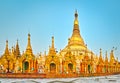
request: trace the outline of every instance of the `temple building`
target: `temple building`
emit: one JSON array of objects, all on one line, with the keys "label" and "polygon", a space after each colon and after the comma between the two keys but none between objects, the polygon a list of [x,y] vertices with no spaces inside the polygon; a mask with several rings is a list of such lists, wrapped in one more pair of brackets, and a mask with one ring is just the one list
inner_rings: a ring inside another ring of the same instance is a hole
[{"label": "temple building", "polygon": [[63,49],[58,52],[56,52],[54,41],[55,41],[54,36],[52,36],[51,43],[47,55],[46,53],[37,55],[33,54],[31,42],[30,37],[30,32],[28,35],[28,41],[27,46],[25,52],[21,53],[20,52],[18,40],[17,41],[16,46],[14,46],[10,49],[9,50],[8,44],[8,40],[6,40],[6,45],[5,50],[3,54],[0,58],[0,73],[43,73],[47,74],[47,73],[66,74],[72,74],[76,73],[79,74],[100,73],[115,73],[120,72],[120,63],[118,60],[118,58],[115,58],[114,54],[114,50],[111,50],[110,57],[110,59],[108,53],[106,52],[105,58],[103,58],[102,51],[102,49],[100,49],[100,53],[99,55],[95,55],[94,52],[89,49],[85,43],[80,33],[80,28],[78,18],[78,14],[76,10],[74,16],[73,29],[72,34],[70,38],[68,38],[68,44]]}]

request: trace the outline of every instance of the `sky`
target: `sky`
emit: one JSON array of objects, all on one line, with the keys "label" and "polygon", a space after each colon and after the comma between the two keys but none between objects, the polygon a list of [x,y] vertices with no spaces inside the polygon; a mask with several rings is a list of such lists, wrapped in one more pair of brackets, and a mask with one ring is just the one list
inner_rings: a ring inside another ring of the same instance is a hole
[{"label": "sky", "polygon": [[78,12],[78,14],[79,26],[81,35],[83,38],[89,49],[93,51],[95,54],[99,55],[99,49],[102,48],[102,52],[104,57],[107,50],[109,56],[111,50],[115,47],[114,52],[116,58],[117,56],[120,60],[120,8],[119,3],[120,5],[120,0],[0,0],[0,54],[1,56],[4,52],[5,48],[6,40],[8,40],[9,46],[9,48],[16,45],[17,39],[18,39],[20,51],[21,53],[26,50],[28,33],[32,34],[31,35],[31,43],[34,55],[35,54],[36,55],[41,52],[44,54],[44,50],[48,52],[49,46],[50,44],[51,46],[51,37],[54,36],[55,42],[55,47],[57,51],[61,51],[59,50],[62,49],[67,45],[68,39],[69,38],[71,37],[73,28],[75,10],[79,11]]}]

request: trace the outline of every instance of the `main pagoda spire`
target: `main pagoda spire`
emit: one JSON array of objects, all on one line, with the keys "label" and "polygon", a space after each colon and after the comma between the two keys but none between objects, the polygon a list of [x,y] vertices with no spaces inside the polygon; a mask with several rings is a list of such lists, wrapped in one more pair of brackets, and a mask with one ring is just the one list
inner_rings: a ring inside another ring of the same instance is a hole
[{"label": "main pagoda spire", "polygon": [[76,35],[80,36],[79,24],[78,19],[78,14],[76,9],[75,13],[75,17],[74,24],[73,32],[72,36]]},{"label": "main pagoda spire", "polygon": [[78,15],[77,10],[76,10],[74,15],[75,17],[74,22],[73,31],[72,35],[70,39],[70,45],[79,45],[85,47],[84,41],[80,34],[79,26]]}]

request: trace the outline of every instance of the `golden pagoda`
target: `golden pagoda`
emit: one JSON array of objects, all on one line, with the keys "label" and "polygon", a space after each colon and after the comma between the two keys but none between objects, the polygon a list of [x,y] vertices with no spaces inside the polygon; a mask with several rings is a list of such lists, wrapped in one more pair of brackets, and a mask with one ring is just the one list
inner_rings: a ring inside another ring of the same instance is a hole
[{"label": "golden pagoda", "polygon": [[90,74],[98,75],[105,74],[103,75],[111,74],[120,73],[120,63],[118,60],[118,58],[115,58],[113,49],[110,54],[110,60],[108,55],[106,51],[105,60],[103,57],[102,53],[102,49],[100,49],[100,54],[99,56],[94,54],[94,52],[90,51],[84,41],[80,33],[80,30],[78,18],[78,13],[76,10],[74,16],[74,21],[72,35],[69,39],[68,37],[68,43],[65,47],[64,49],[60,50],[60,52],[56,52],[56,50],[54,44],[54,36],[52,36],[51,46],[49,48],[48,53],[47,55],[45,50],[45,53],[42,55],[41,53],[38,55],[33,54],[30,37],[30,32],[28,35],[28,41],[26,49],[21,55],[18,42],[18,39],[15,47],[14,45],[11,50],[10,48],[9,50],[8,44],[8,40],[6,40],[6,45],[5,50],[3,54],[0,58],[0,73],[17,73],[21,74],[24,73],[41,74],[42,76],[43,72],[45,74],[52,74],[51,77],[54,73],[56,75],[63,76],[63,74],[68,75],[69,73],[71,77],[73,75],[71,74],[84,75],[92,75]]},{"label": "golden pagoda", "polygon": [[28,42],[27,47],[25,53],[22,54],[20,60],[19,58],[20,64],[20,70],[21,68],[23,73],[36,72],[37,70],[37,61],[33,53],[32,54],[32,49],[30,41],[30,34],[28,34]]},{"label": "golden pagoda", "polygon": [[60,62],[59,57],[56,52],[54,45],[54,37],[52,37],[52,43],[50,48],[49,46],[49,51],[45,61],[45,68],[46,72],[47,72],[50,73],[48,72],[53,73],[58,73],[59,72],[59,68]]}]

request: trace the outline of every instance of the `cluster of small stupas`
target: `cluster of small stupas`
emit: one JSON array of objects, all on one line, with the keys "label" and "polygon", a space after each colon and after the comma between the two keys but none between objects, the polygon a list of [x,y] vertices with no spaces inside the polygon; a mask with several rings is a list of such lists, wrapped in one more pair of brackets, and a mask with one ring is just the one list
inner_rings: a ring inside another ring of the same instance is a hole
[{"label": "cluster of small stupas", "polygon": [[80,33],[78,18],[78,14],[76,10],[75,15],[75,17],[74,22],[72,36],[68,39],[68,43],[65,47],[64,49],[60,50],[60,52],[56,52],[56,50],[54,44],[54,37],[52,37],[52,42],[50,48],[49,46],[48,54],[46,54],[46,52],[43,54],[38,55],[34,55],[32,51],[32,47],[30,41],[30,34],[28,34],[28,41],[26,49],[21,55],[18,42],[17,40],[16,46],[9,50],[8,43],[8,39],[6,42],[6,47],[3,55],[1,55],[0,60],[0,73],[43,73],[41,74],[46,73],[44,74],[51,73],[63,74],[75,73],[80,74],[99,73],[115,73],[120,72],[120,64],[117,57],[116,59],[114,55],[114,50],[111,50],[111,52],[109,56],[107,53],[107,51],[104,59],[103,57],[102,52],[102,49],[100,49],[100,53],[99,55],[95,55],[92,51],[88,49],[86,44],[85,44],[83,39]]}]

